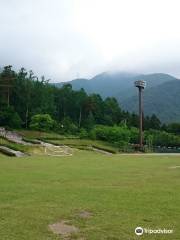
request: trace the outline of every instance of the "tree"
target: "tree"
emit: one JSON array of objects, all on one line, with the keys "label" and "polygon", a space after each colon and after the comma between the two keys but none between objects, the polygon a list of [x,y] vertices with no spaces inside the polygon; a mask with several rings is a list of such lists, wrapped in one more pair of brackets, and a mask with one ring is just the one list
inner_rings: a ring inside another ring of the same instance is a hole
[{"label": "tree", "polygon": [[9,66],[5,66],[2,72],[1,71],[0,80],[0,93],[1,101],[4,101],[7,105],[9,108],[10,104],[10,94],[13,86],[14,80],[16,76],[15,72],[12,70],[12,66],[10,64]]},{"label": "tree", "polygon": [[80,91],[75,92],[75,96],[76,102],[75,100],[77,111],[77,118],[78,126],[80,129],[81,125],[83,119],[84,109],[84,104],[87,98],[87,95],[85,91],[83,90],[85,89],[81,89]]},{"label": "tree", "polygon": [[60,131],[61,133],[76,134],[78,132],[78,128],[72,121],[69,117],[66,117],[61,121],[60,126]]},{"label": "tree", "polygon": [[137,114],[133,113],[131,114],[129,114],[128,119],[128,126],[130,127],[131,126],[135,127],[139,127],[139,116]]},{"label": "tree", "polygon": [[[109,97],[105,99],[104,103],[104,107],[105,121],[106,119],[105,123],[106,124],[111,125],[120,123],[122,119],[122,113],[119,105],[116,99],[112,97],[112,98]],[[106,122],[107,120],[110,122]]]},{"label": "tree", "polygon": [[180,135],[180,123],[172,123],[167,126],[167,131],[175,134]]},{"label": "tree", "polygon": [[155,114],[153,114],[150,119],[150,128],[155,129],[160,129],[161,123],[160,121]]},{"label": "tree", "polygon": [[38,115],[34,115],[31,119],[30,128],[36,130],[47,131],[52,130],[55,122],[54,121],[49,114],[36,114]]},{"label": "tree", "polygon": [[90,112],[87,118],[84,122],[84,127],[89,131],[92,129],[95,124],[95,119],[92,112]]},{"label": "tree", "polygon": [[3,126],[13,128],[20,128],[22,123],[22,121],[17,112],[15,112],[13,107],[10,106],[10,107],[4,105],[3,108],[1,105],[0,116],[0,125]]}]

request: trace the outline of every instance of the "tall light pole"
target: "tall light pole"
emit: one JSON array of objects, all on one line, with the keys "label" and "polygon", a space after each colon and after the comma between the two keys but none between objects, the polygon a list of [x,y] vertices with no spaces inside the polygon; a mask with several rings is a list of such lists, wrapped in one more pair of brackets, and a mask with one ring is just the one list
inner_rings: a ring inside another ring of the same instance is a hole
[{"label": "tall light pole", "polygon": [[139,142],[140,150],[143,150],[143,91],[146,86],[146,82],[142,80],[137,80],[139,81],[135,81],[135,88],[136,86],[139,90]]}]

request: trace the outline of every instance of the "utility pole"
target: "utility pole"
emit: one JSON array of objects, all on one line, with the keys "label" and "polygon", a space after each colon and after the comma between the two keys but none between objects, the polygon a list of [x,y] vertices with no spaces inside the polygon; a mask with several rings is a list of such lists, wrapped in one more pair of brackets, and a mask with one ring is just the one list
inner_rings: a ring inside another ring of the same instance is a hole
[{"label": "utility pole", "polygon": [[142,80],[137,80],[139,81],[135,81],[135,88],[136,86],[139,90],[139,145],[141,152],[143,149],[143,114],[144,116],[143,111],[143,91],[146,86],[146,82]]}]

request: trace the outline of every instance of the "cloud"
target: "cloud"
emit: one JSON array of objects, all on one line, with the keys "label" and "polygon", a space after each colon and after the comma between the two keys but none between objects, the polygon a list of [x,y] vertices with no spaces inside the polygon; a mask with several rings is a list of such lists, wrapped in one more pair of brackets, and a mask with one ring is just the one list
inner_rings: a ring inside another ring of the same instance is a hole
[{"label": "cloud", "polygon": [[102,71],[111,70],[155,72],[167,72],[179,76],[180,48],[180,33],[178,24],[180,20],[179,10],[180,4],[178,0],[153,0],[149,1],[139,0],[95,0],[34,0],[27,1],[19,0],[0,0],[0,7],[1,11],[0,20],[1,44],[0,43],[1,66],[11,64],[17,69],[23,66],[27,69],[31,69],[39,75],[44,75],[54,81],[65,81],[76,77],[77,75],[81,77],[89,77]]}]

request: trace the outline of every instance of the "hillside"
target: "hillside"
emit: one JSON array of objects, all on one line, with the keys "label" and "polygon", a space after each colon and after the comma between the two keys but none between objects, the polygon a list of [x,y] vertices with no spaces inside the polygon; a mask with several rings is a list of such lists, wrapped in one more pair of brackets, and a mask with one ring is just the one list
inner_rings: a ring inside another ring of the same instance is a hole
[{"label": "hillside", "polygon": [[132,95],[136,94],[136,90],[134,87],[134,82],[138,79],[143,79],[147,81],[147,88],[151,87],[156,86],[164,82],[169,82],[167,81],[175,80],[175,78],[167,74],[159,73],[145,75],[141,74],[130,73],[124,72],[119,72],[113,73],[109,72],[105,72],[98,75],[97,75],[91,79],[75,79],[71,81],[67,82],[56,83],[54,84],[58,87],[62,87],[64,83],[65,84],[70,83],[72,86],[74,90],[78,90],[82,88],[88,93],[98,93],[104,98],[109,96],[113,96],[117,98],[119,101],[127,99],[127,97],[134,96]]},{"label": "hillside", "polygon": [[[173,80],[175,81],[171,81],[160,84],[159,87],[155,86],[155,87],[145,89],[144,96],[144,107],[145,115],[149,115],[153,113],[154,113],[159,117],[162,122],[179,122],[180,120],[180,81],[178,80]],[[132,112],[132,111],[137,112],[138,108],[138,95],[131,97],[124,101],[122,104],[124,108]]]},{"label": "hillside", "polygon": [[[93,78],[89,80],[87,79],[76,79],[69,82],[72,86],[74,90],[78,90],[84,88],[86,92],[91,93],[96,93],[100,94],[104,98],[110,96],[115,96],[123,109],[136,112],[138,107],[137,100],[137,90],[134,86],[134,81],[141,79],[147,81],[147,86],[145,92],[145,113],[150,115],[154,113],[164,122],[176,121],[180,121],[180,107],[178,103],[180,102],[180,81],[173,77],[167,74],[162,73],[146,74],[138,74],[123,72],[118,72],[114,73],[104,72],[104,73],[97,75]],[[60,87],[67,83],[67,82],[63,83],[57,83],[54,85]]]},{"label": "hillside", "polygon": [[116,73],[105,72],[98,75],[97,75],[91,79],[75,79],[71,81],[67,82],[58,83],[54,84],[58,87],[62,87],[65,84],[70,83],[72,86],[74,90],[78,90],[82,88],[88,93],[96,93],[100,94],[103,98],[110,96],[114,96],[119,93],[120,90],[127,89],[132,85],[134,80],[133,79],[138,75],[129,73],[122,72]]},{"label": "hillside", "polygon": [[144,80],[147,82],[146,87],[146,89],[149,89],[153,87],[157,87],[162,84],[166,82],[168,82],[176,80],[178,80],[172,76],[171,76],[167,74],[159,73],[155,73],[153,74],[148,74],[146,75],[144,74],[136,76],[132,79],[131,86],[128,88],[123,89],[115,96],[121,104],[126,100],[131,97],[135,95],[137,95],[137,90],[134,86],[134,81],[139,80]]}]

